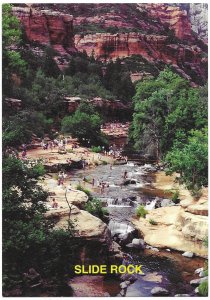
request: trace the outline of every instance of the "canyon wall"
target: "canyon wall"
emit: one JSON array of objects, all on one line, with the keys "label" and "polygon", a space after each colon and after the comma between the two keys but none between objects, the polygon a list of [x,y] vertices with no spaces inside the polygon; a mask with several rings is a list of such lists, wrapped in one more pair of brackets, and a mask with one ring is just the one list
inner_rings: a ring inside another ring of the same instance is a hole
[{"label": "canyon wall", "polygon": [[[20,20],[25,30],[25,34],[29,44],[49,45],[58,53],[55,60],[62,70],[68,65],[69,55],[78,51],[86,51],[88,55],[94,54],[95,57],[104,61],[111,59],[127,57],[133,55],[139,55],[159,68],[159,65],[170,65],[183,77],[192,82],[192,86],[202,84],[207,80],[207,48],[205,42],[199,41],[191,29],[195,29],[201,33],[206,23],[200,19],[200,28],[197,23],[201,13],[205,15],[205,8],[198,5],[182,7],[178,5],[156,4],[147,4],[99,4],[95,5],[89,4],[63,4],[43,5],[39,4],[21,7],[13,6],[13,12]],[[194,12],[194,21],[197,25],[191,25],[190,16],[189,18],[190,10]]]},{"label": "canyon wall", "polygon": [[35,9],[31,7],[13,7],[12,11],[15,16],[17,16],[23,26],[26,38],[29,43],[38,43],[36,44],[47,46],[47,45],[52,46],[53,49],[57,51],[62,55],[72,53],[76,51],[74,44],[73,33],[73,16],[69,14],[64,14],[59,12],[48,10],[41,10]]}]

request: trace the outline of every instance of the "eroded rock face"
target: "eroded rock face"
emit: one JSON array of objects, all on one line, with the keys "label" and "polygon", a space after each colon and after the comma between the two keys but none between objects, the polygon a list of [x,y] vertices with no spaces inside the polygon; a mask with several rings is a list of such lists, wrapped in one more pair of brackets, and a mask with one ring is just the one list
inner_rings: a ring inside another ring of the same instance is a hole
[{"label": "eroded rock face", "polygon": [[[103,112],[104,113],[102,114],[107,113],[107,115],[112,115],[116,113],[123,112],[129,113],[129,110],[131,113],[131,105],[127,104],[128,105],[123,104],[120,100],[110,101],[112,100],[103,99],[99,97],[96,97],[88,101],[96,108],[96,109]],[[72,113],[73,112],[76,110],[82,101],[83,100],[79,97],[65,97],[65,104],[66,102],[68,112]]]},{"label": "eroded rock face", "polygon": [[[168,25],[171,30],[174,30],[175,36],[180,39],[188,40],[192,40],[193,39],[192,34],[191,25],[186,11],[181,9],[181,8],[164,4],[160,4],[148,3],[146,6],[149,15],[155,18],[156,19],[158,18],[162,24],[164,24]],[[142,3],[138,6],[142,7]]]},{"label": "eroded rock face", "polygon": [[[127,33],[119,33],[115,34],[105,33],[101,33],[85,35],[75,35],[75,46],[80,51],[86,51],[88,55],[91,55],[94,48],[94,55],[99,59],[105,60],[108,59],[113,59],[127,57],[133,55],[139,55],[146,59],[149,62],[155,65],[158,63],[171,64],[176,71],[183,77],[190,81],[196,80],[195,75],[204,79],[206,77],[206,73],[202,56],[203,51],[196,45],[188,45],[180,43],[175,43],[166,35],[152,35],[131,32]],[[195,78],[192,80],[192,75]]]},{"label": "eroded rock face", "polygon": [[[102,4],[65,4],[47,5],[35,4],[22,7],[14,7],[13,12],[19,18],[25,29],[26,36],[31,44],[35,42],[41,45],[50,45],[60,54],[54,59],[62,70],[68,65],[68,61],[64,56],[72,53],[76,51],[85,51],[90,55],[94,52],[94,56],[102,60],[121,58],[136,55],[140,55],[145,59],[156,66],[164,64],[170,64],[180,75],[198,85],[206,80],[207,76],[207,69],[205,66],[207,59],[203,52],[207,52],[206,46],[197,42],[192,32],[190,18],[188,12],[180,7],[166,4],[150,4],[145,4]],[[200,8],[196,7],[194,15],[194,24],[198,22],[199,15],[198,12]],[[204,27],[202,20],[199,28]],[[138,78],[143,75],[135,75]],[[202,29],[197,29],[198,33]],[[98,33],[102,31],[107,33]]]},{"label": "eroded rock face", "polygon": [[192,26],[192,30],[197,33],[200,38],[207,42],[208,36],[208,4],[206,3],[190,3],[190,5],[189,14]]},{"label": "eroded rock face", "polygon": [[13,7],[12,10],[14,15],[16,15],[21,22],[24,28],[27,39],[31,42],[35,42],[42,45],[50,45],[61,54],[66,54],[71,53],[76,51],[74,46],[73,33],[73,17],[69,14],[65,14],[49,10],[41,10],[35,9],[31,7]]},{"label": "eroded rock face", "polygon": [[[122,261],[122,253],[120,247],[117,243],[113,242],[111,238],[111,233],[106,224],[98,218],[92,215],[86,211],[80,209],[73,205],[71,205],[71,213],[70,220],[74,222],[75,230],[75,237],[79,239],[78,253],[80,260],[81,264],[87,265],[90,264],[103,264],[118,263]],[[55,229],[68,229],[69,212],[69,208],[58,208],[60,209],[52,210],[48,211],[45,215],[47,218],[51,218],[55,220]]]}]

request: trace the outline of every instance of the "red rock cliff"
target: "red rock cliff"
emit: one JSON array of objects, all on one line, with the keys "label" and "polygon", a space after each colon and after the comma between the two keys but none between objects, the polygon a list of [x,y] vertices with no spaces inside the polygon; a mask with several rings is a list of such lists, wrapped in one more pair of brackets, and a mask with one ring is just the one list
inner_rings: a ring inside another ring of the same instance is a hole
[{"label": "red rock cliff", "polygon": [[13,7],[13,12],[18,18],[21,22],[24,28],[26,36],[29,42],[35,42],[42,45],[50,45],[61,54],[66,54],[71,53],[76,51],[74,44],[73,33],[73,19],[72,15],[53,11],[49,10],[41,10],[35,9],[31,7]]},{"label": "red rock cliff", "polygon": [[114,59],[118,57],[126,57],[134,54],[138,54],[144,57],[149,61],[154,62],[157,60],[162,60],[166,63],[176,64],[181,61],[192,63],[197,63],[200,61],[201,49],[196,46],[179,45],[171,44],[167,36],[159,35],[149,35],[137,33],[131,33],[109,34],[97,33],[99,34],[80,36],[82,35],[75,35],[75,45],[78,50],[81,51],[85,50],[89,56],[94,48],[95,57],[100,58],[110,58]]},{"label": "red rock cliff", "polygon": [[[181,9],[181,8],[164,4],[157,4],[147,3],[146,6],[147,11],[149,16],[157,20],[162,24],[164,24],[174,31],[176,37],[182,40],[186,40],[191,41],[193,40],[192,32],[190,20],[188,16],[186,11]],[[138,4],[139,9],[143,8],[144,9],[145,8],[145,4]]]}]

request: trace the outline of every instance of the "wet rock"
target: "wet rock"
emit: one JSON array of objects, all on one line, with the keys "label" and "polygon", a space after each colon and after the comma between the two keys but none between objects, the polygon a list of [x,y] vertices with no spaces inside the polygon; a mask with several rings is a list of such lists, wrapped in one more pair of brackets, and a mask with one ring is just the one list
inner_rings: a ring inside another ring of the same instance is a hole
[{"label": "wet rock", "polygon": [[134,248],[134,245],[131,243],[130,243],[125,246],[129,248]]},{"label": "wet rock", "polygon": [[151,250],[157,252],[159,252],[159,249],[154,247],[152,247]]},{"label": "wet rock", "polygon": [[199,273],[199,277],[205,277],[206,275],[204,271],[202,271]]},{"label": "wet rock", "polygon": [[208,277],[205,277],[196,279],[190,281],[190,284],[194,286],[197,286],[201,283],[208,280]]},{"label": "wet rock", "polygon": [[166,251],[171,252],[171,250],[170,249],[166,249]]},{"label": "wet rock", "polygon": [[181,255],[185,257],[191,258],[195,255],[194,254],[193,252],[185,252]]},{"label": "wet rock", "polygon": [[143,239],[139,239],[135,238],[132,240],[132,244],[134,248],[141,249],[145,249],[145,243]]},{"label": "wet rock", "polygon": [[135,282],[137,279],[137,278],[134,274],[130,274],[126,273],[126,274],[121,275],[120,280],[125,281],[129,281],[131,283]]},{"label": "wet rock", "polygon": [[158,296],[169,295],[169,291],[163,288],[159,287],[155,287],[151,290],[151,294],[155,296]]},{"label": "wet rock", "polygon": [[119,243],[121,244],[119,245],[125,245],[129,243],[130,242],[131,242],[133,236],[131,232],[127,232],[129,233],[119,234],[118,238],[120,239]]},{"label": "wet rock", "polygon": [[161,207],[163,207],[174,206],[175,204],[172,200],[168,199],[163,199],[161,202]]},{"label": "wet rock", "polygon": [[203,267],[201,268],[196,269],[194,273],[197,274],[198,274],[203,271]]},{"label": "wet rock", "polygon": [[125,289],[130,285],[130,281],[125,281],[121,283],[120,284],[121,289]]},{"label": "wet rock", "polygon": [[128,179],[124,181],[123,184],[123,185],[136,184],[137,182],[137,180],[135,179]]}]

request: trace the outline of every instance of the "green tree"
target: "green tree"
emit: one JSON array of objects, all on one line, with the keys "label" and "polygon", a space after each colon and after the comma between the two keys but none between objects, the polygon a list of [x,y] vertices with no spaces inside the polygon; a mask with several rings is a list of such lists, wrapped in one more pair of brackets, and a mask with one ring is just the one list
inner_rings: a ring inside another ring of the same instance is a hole
[{"label": "green tree", "polygon": [[93,113],[93,108],[92,108],[88,105],[82,104],[82,106],[77,109],[75,113],[71,116],[67,116],[63,118],[62,123],[62,131],[65,132],[69,133],[74,137],[78,138],[78,139],[82,144],[87,146],[104,144],[106,141],[104,137],[101,132],[100,128],[102,123],[102,120],[98,113]]},{"label": "green tree", "polygon": [[180,181],[186,184],[187,187],[192,190],[197,190],[204,186],[208,186],[208,138],[207,127],[202,130],[192,130],[187,140],[184,144],[178,140],[175,140],[172,150],[167,153],[166,157],[166,161],[168,165],[168,173],[170,174],[174,172],[180,173]]},{"label": "green tree", "polygon": [[54,59],[55,52],[52,48],[48,47],[47,47],[45,51],[43,59],[43,63],[42,70],[46,76],[47,77],[52,77],[57,78],[61,73],[61,72],[57,64]]},{"label": "green tree", "polygon": [[69,276],[77,257],[76,247],[78,247],[78,243],[74,238],[74,233],[72,225],[68,231],[53,229],[54,222],[45,218],[44,214],[46,210],[45,205],[47,195],[37,183],[39,176],[44,174],[44,168],[40,165],[35,165],[24,163],[17,159],[10,157],[5,157],[3,161],[3,186],[2,209],[3,216],[2,220],[3,230],[3,293],[6,295],[9,291],[18,287],[24,289],[24,284],[23,273],[28,271],[30,268],[34,268],[40,274],[42,278],[53,282],[55,289],[65,284],[67,275]]},{"label": "green tree", "polygon": [[17,46],[21,39],[21,34],[20,25],[18,19],[14,16],[12,14],[12,8],[11,4],[3,4],[2,9],[2,47],[3,69],[4,67],[3,77],[4,83],[10,79],[11,75],[12,72],[16,72],[20,75],[26,71],[26,62],[22,59],[20,54],[18,51],[14,50],[11,49],[11,46]]},{"label": "green tree", "polygon": [[130,140],[133,140],[136,148],[154,156],[159,160],[163,158],[173,145],[174,140],[178,132],[182,132],[187,135],[190,130],[194,128],[200,129],[207,124],[207,105],[206,96],[203,96],[203,100],[201,102],[202,94],[198,89],[190,88],[189,83],[176,74],[175,74],[169,69],[165,69],[156,79],[140,82],[136,88],[136,94],[133,99],[134,103],[134,111],[133,120],[129,135],[130,135]]}]

